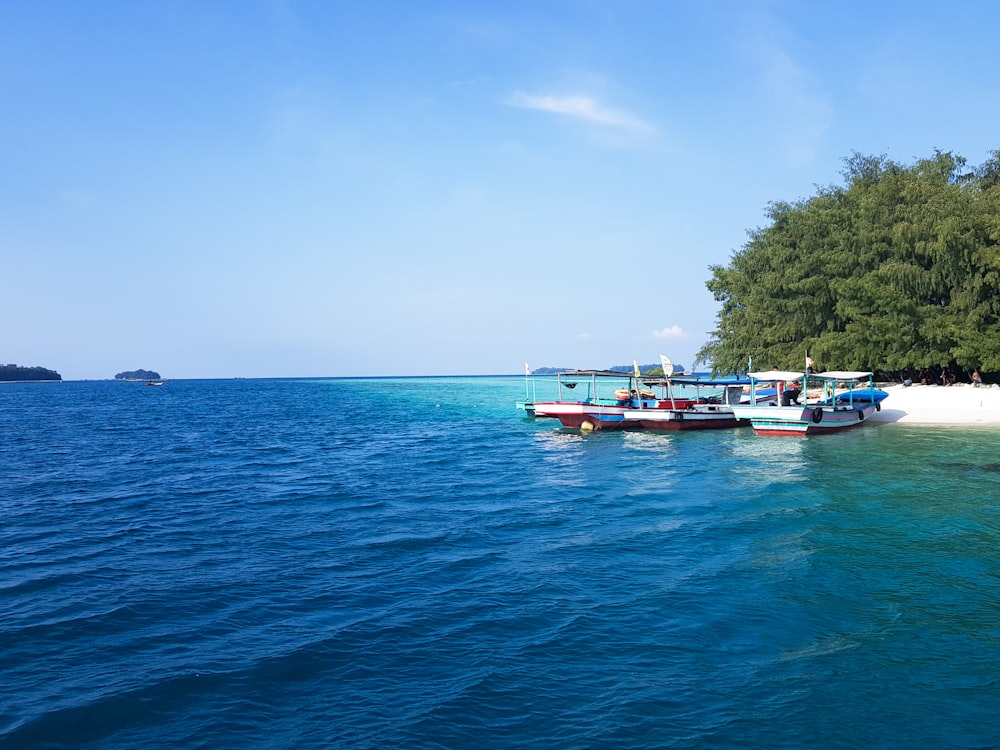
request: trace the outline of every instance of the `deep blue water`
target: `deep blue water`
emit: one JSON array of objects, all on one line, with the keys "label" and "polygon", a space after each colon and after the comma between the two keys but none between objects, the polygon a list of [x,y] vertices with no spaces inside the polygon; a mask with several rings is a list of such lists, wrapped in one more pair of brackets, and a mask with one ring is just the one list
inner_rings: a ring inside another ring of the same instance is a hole
[{"label": "deep blue water", "polygon": [[747,430],[681,434],[566,433],[553,421],[525,419],[513,406],[525,393],[519,378],[171,381],[161,388],[112,381],[0,386],[0,748],[821,748],[997,747],[1000,741],[1000,461],[994,431],[880,425],[809,439],[762,438]]}]

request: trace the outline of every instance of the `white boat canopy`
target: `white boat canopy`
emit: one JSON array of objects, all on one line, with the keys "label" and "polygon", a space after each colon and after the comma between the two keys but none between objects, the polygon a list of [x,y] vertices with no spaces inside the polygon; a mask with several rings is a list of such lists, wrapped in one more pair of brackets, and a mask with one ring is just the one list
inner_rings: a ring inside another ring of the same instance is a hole
[{"label": "white boat canopy", "polygon": [[783,381],[792,381],[801,379],[806,375],[802,372],[772,370],[758,372],[748,373],[748,377],[754,380],[766,382]]},{"label": "white boat canopy", "polygon": [[[748,377],[759,382],[794,381],[801,379],[807,375],[803,372],[771,370],[758,372],[748,373]],[[820,373],[809,373],[808,378],[815,379],[834,380],[841,381],[856,380],[872,376],[873,372],[851,371],[829,371]]]},{"label": "white boat canopy", "polygon": [[821,373],[813,374],[811,377],[821,378],[831,380],[856,380],[872,376],[873,372],[863,371],[828,371]]}]

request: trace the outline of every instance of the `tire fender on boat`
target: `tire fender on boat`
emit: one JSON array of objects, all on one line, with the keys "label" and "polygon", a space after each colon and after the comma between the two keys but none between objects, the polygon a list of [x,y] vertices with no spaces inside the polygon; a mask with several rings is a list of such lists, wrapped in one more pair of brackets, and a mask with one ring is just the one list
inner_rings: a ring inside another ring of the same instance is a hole
[{"label": "tire fender on boat", "polygon": [[864,412],[862,411],[858,411],[858,417],[859,421],[863,421],[865,417]]},{"label": "tire fender on boat", "polygon": [[879,401],[876,401],[875,404],[876,411],[880,411],[881,409],[881,405]]},{"label": "tire fender on boat", "polygon": [[819,424],[823,418],[823,411],[821,407],[817,407],[813,409],[812,415],[812,419],[813,423]]}]

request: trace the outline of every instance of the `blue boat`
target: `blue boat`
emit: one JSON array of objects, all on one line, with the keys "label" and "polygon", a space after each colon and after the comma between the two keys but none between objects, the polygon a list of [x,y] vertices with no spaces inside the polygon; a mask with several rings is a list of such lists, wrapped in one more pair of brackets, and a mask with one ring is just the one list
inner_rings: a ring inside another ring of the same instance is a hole
[{"label": "blue boat", "polygon": [[854,389],[838,393],[835,400],[844,402],[859,401],[879,403],[889,395],[885,390],[864,388],[862,389]]}]

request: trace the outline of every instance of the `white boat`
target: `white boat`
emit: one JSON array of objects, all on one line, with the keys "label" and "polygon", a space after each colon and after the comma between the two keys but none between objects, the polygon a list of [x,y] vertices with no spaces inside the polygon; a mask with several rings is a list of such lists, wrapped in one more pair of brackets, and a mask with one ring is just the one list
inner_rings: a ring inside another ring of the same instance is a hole
[{"label": "white boat", "polygon": [[[720,380],[688,378],[673,379],[668,377],[660,383],[666,391],[666,396],[659,399],[654,409],[646,406],[626,410],[623,415],[625,428],[634,427],[652,430],[688,430],[733,428],[750,422],[740,420],[734,413],[734,407],[744,398],[744,386],[751,385],[748,379],[736,379]],[[684,388],[685,397],[675,398],[674,385]],[[702,388],[708,389],[708,393],[703,395]],[[693,389],[696,395],[689,395]]]},{"label": "white boat", "polygon": [[642,388],[638,378],[628,373],[598,370],[573,370],[557,373],[558,401],[532,402],[534,417],[556,417],[564,427],[585,430],[613,430],[639,426],[636,424],[626,424],[623,417],[626,410],[642,407],[655,409],[657,402],[654,394],[647,389]]},{"label": "white boat", "polygon": [[[747,374],[751,381],[751,396],[750,403],[733,407],[736,418],[749,420],[755,432],[762,435],[797,436],[835,432],[863,424],[873,413],[881,408],[880,401],[888,394],[873,387],[873,373],[860,371],[832,371],[817,373],[774,370]],[[757,390],[762,387],[774,389],[774,395],[763,401],[756,399]]]}]

